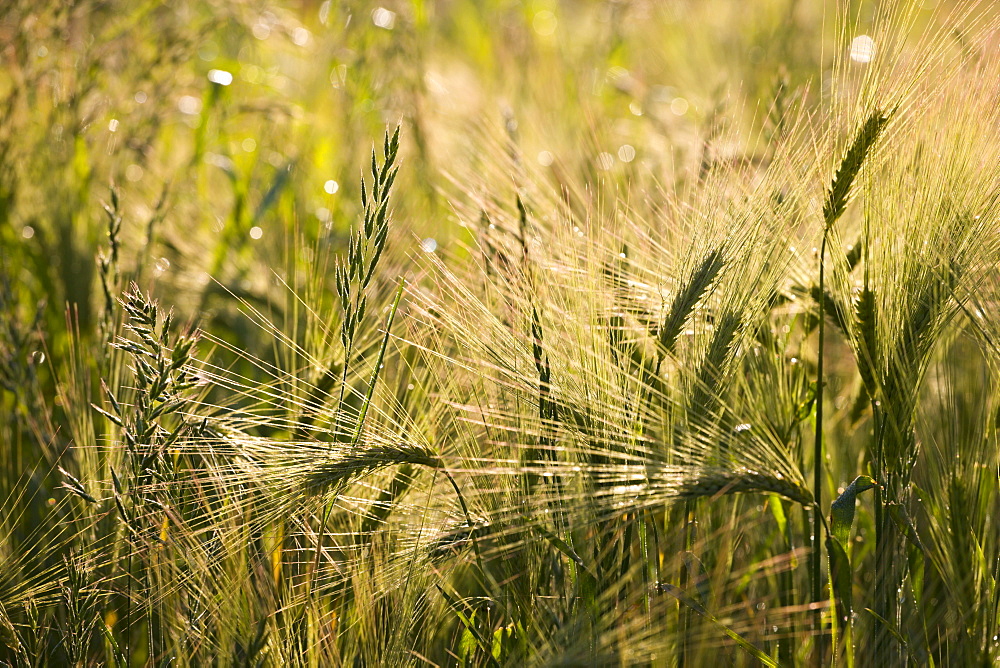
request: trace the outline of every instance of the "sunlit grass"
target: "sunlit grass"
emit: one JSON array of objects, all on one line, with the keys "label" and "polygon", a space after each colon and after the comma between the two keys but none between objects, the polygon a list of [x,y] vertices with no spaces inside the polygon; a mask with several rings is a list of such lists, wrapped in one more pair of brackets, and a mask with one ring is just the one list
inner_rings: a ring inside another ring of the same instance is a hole
[{"label": "sunlit grass", "polygon": [[93,3],[43,8],[15,0],[0,15],[0,409],[0,661],[17,665],[992,665],[1000,660],[1000,460],[997,437],[1000,97],[996,10],[987,2],[770,2],[571,3],[429,2],[268,7],[246,3]]}]

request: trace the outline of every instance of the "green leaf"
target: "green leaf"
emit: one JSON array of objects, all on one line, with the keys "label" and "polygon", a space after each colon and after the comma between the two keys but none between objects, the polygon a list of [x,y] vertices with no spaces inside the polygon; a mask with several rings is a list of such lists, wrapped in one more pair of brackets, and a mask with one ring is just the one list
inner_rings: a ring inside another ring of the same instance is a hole
[{"label": "green leaf", "polygon": [[115,667],[128,667],[128,660],[120,648],[115,638],[112,629],[106,624],[102,624],[102,630],[110,650],[110,656],[112,663]]},{"label": "green leaf", "polygon": [[122,427],[123,425],[121,418],[101,408],[95,404],[91,404],[91,408],[106,418],[111,422],[117,426]]},{"label": "green leaf", "polygon": [[846,625],[850,624],[852,612],[852,590],[853,582],[851,564],[845,549],[838,541],[828,536],[826,544],[829,557],[830,573],[830,578],[835,601],[838,620]]},{"label": "green leaf", "polygon": [[513,625],[508,625],[497,629],[493,635],[493,645],[491,653],[494,659],[501,661],[505,660],[510,654],[510,648],[507,643],[514,638],[514,629]]},{"label": "green leaf", "polygon": [[469,639],[485,653],[492,665],[498,665],[492,654],[491,643],[488,643],[475,626],[474,619],[474,611],[471,617],[465,614],[462,609],[464,607],[462,603],[446,592],[440,585],[434,584],[464,627],[464,631],[460,643],[460,650],[462,657],[468,656],[465,651],[475,649],[468,646]]},{"label": "green leaf", "polygon": [[786,535],[787,523],[787,518],[782,505],[781,497],[776,494],[769,494],[769,506],[772,514],[778,526],[779,531],[782,535]]},{"label": "green leaf", "polygon": [[562,539],[557,536],[543,527],[535,525],[531,527],[533,530],[548,541],[555,548],[574,562],[585,572],[596,580],[596,574],[588,568],[584,561],[574,549]]},{"label": "green leaf", "polygon": [[907,647],[907,643],[897,628],[887,620],[876,612],[869,608],[865,608],[864,610],[881,623],[900,644],[905,650]]},{"label": "green leaf", "polygon": [[915,527],[905,507],[895,502],[890,502],[886,507],[892,520],[900,532],[916,547],[923,552],[924,548],[920,540]]},{"label": "green leaf", "polygon": [[850,534],[854,519],[857,494],[872,488],[877,484],[874,479],[866,475],[862,475],[857,477],[833,503],[831,507],[831,533],[844,548],[849,544]]}]

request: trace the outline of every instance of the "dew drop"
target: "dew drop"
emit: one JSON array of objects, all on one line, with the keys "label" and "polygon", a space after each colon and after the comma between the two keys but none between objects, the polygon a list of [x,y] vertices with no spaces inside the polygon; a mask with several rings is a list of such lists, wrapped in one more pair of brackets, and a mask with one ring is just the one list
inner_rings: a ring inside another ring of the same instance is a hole
[{"label": "dew drop", "polygon": [[372,21],[377,27],[392,31],[396,16],[395,12],[394,12],[382,7],[380,7],[372,11]]},{"label": "dew drop", "polygon": [[233,76],[230,72],[223,70],[213,69],[208,72],[207,78],[208,78],[210,82],[223,86],[229,86],[233,81]]},{"label": "dew drop", "polygon": [[874,39],[866,35],[860,35],[852,40],[850,48],[850,59],[859,63],[869,63],[874,58],[876,51]]}]

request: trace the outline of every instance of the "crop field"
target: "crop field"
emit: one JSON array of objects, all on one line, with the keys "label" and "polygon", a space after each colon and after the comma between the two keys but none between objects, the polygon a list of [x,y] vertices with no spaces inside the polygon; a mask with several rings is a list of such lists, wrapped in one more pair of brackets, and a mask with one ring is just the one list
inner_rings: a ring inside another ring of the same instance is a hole
[{"label": "crop field", "polygon": [[1000,5],[986,0],[98,0],[0,0],[0,666],[655,666],[918,666],[988,668],[1000,662]]}]

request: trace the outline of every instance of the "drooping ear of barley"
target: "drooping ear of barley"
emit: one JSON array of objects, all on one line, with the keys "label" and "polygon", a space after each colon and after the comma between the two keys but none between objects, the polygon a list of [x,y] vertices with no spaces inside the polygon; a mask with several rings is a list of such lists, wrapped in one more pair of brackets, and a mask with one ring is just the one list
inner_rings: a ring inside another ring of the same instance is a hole
[{"label": "drooping ear of barley", "polygon": [[441,461],[422,446],[408,445],[373,445],[366,447],[355,446],[342,453],[332,453],[328,460],[317,464],[305,475],[304,486],[308,494],[318,494],[330,489],[341,490],[351,483],[367,474],[389,466],[409,464],[431,468],[440,468]]},{"label": "drooping ear of barley", "polygon": [[763,473],[743,468],[731,470],[721,469],[714,471],[706,471],[694,478],[680,483],[677,492],[679,498],[685,499],[708,498],[724,494],[747,493],[773,493],[800,504],[805,507],[810,507],[814,502],[812,493],[803,485],[776,474]]}]

